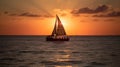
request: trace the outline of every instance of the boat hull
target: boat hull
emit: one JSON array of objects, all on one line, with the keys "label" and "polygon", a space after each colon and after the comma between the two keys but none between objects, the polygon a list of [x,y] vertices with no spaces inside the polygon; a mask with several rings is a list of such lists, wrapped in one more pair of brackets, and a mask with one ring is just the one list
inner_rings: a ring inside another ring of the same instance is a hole
[{"label": "boat hull", "polygon": [[48,37],[47,36],[46,41],[69,41],[69,38],[56,38]]}]

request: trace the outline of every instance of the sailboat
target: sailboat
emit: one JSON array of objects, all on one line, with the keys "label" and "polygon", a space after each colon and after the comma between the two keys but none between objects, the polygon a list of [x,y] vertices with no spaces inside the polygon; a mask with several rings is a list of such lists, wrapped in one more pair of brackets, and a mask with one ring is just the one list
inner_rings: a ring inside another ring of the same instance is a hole
[{"label": "sailboat", "polygon": [[56,15],[56,19],[55,24],[53,31],[51,35],[47,36],[46,40],[49,41],[69,41],[69,37],[67,36],[64,28],[62,22],[61,22],[59,17],[57,16],[59,15]]}]

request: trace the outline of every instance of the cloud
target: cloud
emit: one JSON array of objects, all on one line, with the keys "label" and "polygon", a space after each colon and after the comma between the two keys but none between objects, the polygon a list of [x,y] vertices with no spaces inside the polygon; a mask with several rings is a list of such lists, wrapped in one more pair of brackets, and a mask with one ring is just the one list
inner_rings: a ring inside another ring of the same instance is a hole
[{"label": "cloud", "polygon": [[75,14],[86,14],[84,13],[88,14],[99,13],[104,12],[108,10],[109,10],[109,6],[107,5],[102,5],[100,6],[96,7],[98,8],[92,9],[87,7],[74,10],[70,13]]},{"label": "cloud", "polygon": [[8,14],[7,10],[6,12],[5,10],[4,14]]},{"label": "cloud", "polygon": [[120,16],[120,11],[114,11],[110,13],[107,15],[112,17],[116,16],[114,17],[119,16]]},{"label": "cloud", "polygon": [[54,16],[52,15],[47,15],[49,14],[45,15],[47,14],[41,14],[28,12],[18,13],[12,13],[8,11],[5,11],[0,14],[1,16],[2,13],[9,16],[13,16],[26,17],[46,17],[49,18]]},{"label": "cloud", "polygon": [[108,10],[109,10],[109,6],[107,5],[100,5],[102,6],[98,6],[94,11],[94,13],[104,12]]},{"label": "cloud", "polygon": [[19,14],[14,13],[10,13],[6,11],[3,13],[6,14],[10,16],[19,16],[32,17],[41,17],[41,15],[31,13],[27,12],[26,12]]},{"label": "cloud", "polygon": [[120,11],[113,11],[107,14],[94,15],[92,16],[95,17],[120,17]]},{"label": "cloud", "polygon": [[34,14],[27,12],[21,14],[18,16],[22,16],[31,17],[41,17],[41,15]]},{"label": "cloud", "polygon": [[17,16],[30,17],[53,17],[49,15],[43,15],[30,13],[28,12],[23,12],[25,13],[17,14],[9,14],[9,16]]},{"label": "cloud", "polygon": [[102,5],[100,6],[96,7],[98,8],[92,9],[87,7],[74,10],[71,11],[71,15],[72,14],[76,16],[78,16],[86,14],[88,15],[88,14],[92,16],[93,17],[120,17],[120,10],[116,8],[112,8],[107,5]]},{"label": "cloud", "polygon": [[87,13],[93,13],[93,10],[87,7],[86,8],[82,8],[77,10],[74,10],[70,13],[74,14]]}]

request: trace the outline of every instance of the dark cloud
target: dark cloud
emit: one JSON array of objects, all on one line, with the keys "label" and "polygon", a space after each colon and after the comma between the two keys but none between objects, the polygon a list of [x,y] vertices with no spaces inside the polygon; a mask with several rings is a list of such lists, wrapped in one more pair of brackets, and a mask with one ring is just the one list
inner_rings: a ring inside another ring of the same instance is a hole
[{"label": "dark cloud", "polygon": [[25,13],[23,13],[17,16],[21,16],[30,17],[53,17],[50,15],[44,15],[38,14],[34,14],[27,12]]},{"label": "dark cloud", "polygon": [[77,10],[74,10],[70,13],[74,14],[87,13],[93,13],[93,10],[87,7],[86,8],[82,8]]},{"label": "dark cloud", "polygon": [[117,12],[114,7],[114,9],[109,7],[110,6],[104,5],[100,5],[102,6],[98,6],[98,7],[94,9],[88,8],[88,7],[75,10],[74,9],[71,13],[75,15],[76,16],[78,16],[82,14],[92,14],[94,18],[95,17],[120,17],[120,11],[117,10]]},{"label": "dark cloud", "polygon": [[120,17],[120,11],[113,11],[107,14],[94,15],[93,17]]},{"label": "dark cloud", "polygon": [[94,14],[95,13],[103,12],[109,10],[109,6],[105,5],[101,5],[103,6],[99,6],[94,10]]},{"label": "dark cloud", "polygon": [[114,11],[110,13],[106,16],[114,17],[118,17],[119,16],[120,18],[120,11]]},{"label": "dark cloud", "polygon": [[35,14],[27,12],[23,12],[25,13],[17,14],[9,14],[9,16],[17,16],[30,17],[53,17],[50,15],[43,15]]},{"label": "dark cloud", "polygon": [[27,12],[21,14],[18,16],[22,16],[31,17],[41,17],[41,15],[34,14]]},{"label": "dark cloud", "polygon": [[7,10],[6,12],[5,10],[4,14],[8,14]]},{"label": "dark cloud", "polygon": [[109,6],[105,5],[100,5],[102,6],[99,6],[95,9],[88,8],[88,7],[75,10],[74,10],[70,13],[75,14],[81,14],[85,13],[90,14],[97,13],[104,12],[108,10],[109,10]]}]

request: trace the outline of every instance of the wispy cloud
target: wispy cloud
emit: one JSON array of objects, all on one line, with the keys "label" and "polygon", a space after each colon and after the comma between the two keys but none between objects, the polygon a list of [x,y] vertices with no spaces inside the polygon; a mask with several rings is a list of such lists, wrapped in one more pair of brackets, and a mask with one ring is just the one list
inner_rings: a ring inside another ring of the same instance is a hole
[{"label": "wispy cloud", "polygon": [[8,14],[7,10],[6,12],[5,10],[4,14]]},{"label": "wispy cloud", "polygon": [[37,14],[28,12],[18,13],[20,14],[16,13],[11,13],[6,11],[3,13],[9,16],[13,16],[26,17],[54,17],[50,15]]},{"label": "wispy cloud", "polygon": [[27,12],[23,13],[17,16],[21,16],[32,17],[41,17],[41,15],[29,13],[30,12]]}]

